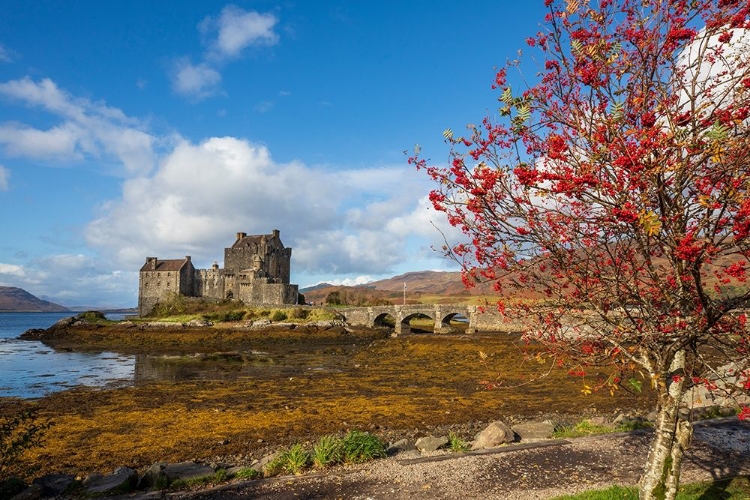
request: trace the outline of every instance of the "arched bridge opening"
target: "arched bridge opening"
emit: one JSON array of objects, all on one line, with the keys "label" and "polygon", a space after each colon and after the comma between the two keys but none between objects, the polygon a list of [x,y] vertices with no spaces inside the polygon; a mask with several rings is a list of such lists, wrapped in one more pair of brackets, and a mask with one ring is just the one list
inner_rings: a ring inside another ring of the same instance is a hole
[{"label": "arched bridge opening", "polygon": [[389,313],[382,313],[377,315],[373,319],[373,326],[378,327],[384,327],[395,328],[397,321],[395,317]]},{"label": "arched bridge opening", "polygon": [[432,333],[434,330],[434,325],[435,321],[434,318],[422,312],[416,312],[405,316],[404,316],[400,322],[400,326],[395,329],[395,334],[418,333]]}]

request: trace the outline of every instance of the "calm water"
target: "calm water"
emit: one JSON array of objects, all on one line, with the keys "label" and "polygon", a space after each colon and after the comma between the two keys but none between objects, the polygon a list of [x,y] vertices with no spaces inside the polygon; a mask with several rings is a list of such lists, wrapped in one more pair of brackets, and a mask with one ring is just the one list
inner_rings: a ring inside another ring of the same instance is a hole
[{"label": "calm water", "polygon": [[28,329],[49,327],[62,318],[76,313],[0,313],[0,397],[12,397],[33,398],[79,385],[94,386],[132,383],[135,366],[135,356],[105,352],[101,353],[79,353],[55,351],[40,342],[19,340],[18,336]]}]

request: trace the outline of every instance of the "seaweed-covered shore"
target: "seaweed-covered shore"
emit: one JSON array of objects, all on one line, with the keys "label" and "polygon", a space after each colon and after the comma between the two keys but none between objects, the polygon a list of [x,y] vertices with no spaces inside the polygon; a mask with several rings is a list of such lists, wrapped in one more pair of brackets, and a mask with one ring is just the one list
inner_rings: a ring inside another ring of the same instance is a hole
[{"label": "seaweed-covered shore", "polygon": [[[276,328],[255,329],[240,325],[196,326],[142,325],[126,322],[102,323],[80,322],[26,335],[59,349],[100,350],[141,354],[159,362],[202,367],[211,362],[216,370],[227,372],[227,377],[146,377],[129,387],[69,390],[34,401],[0,399],[0,414],[7,414],[24,406],[36,406],[39,416],[53,421],[42,446],[30,452],[27,465],[41,472],[107,472],[122,465],[141,470],[158,461],[204,460],[248,463],[278,448],[296,442],[310,442],[325,434],[341,434],[351,429],[369,430],[387,441],[449,429],[469,439],[486,422],[501,419],[511,422],[538,420],[554,414],[558,420],[598,414],[607,415],[645,409],[650,405],[649,395],[624,392],[582,395],[582,380],[538,362],[521,345],[517,336],[506,334],[460,335],[420,334],[391,338],[388,331],[312,325]],[[608,375],[592,370],[586,382]]]}]

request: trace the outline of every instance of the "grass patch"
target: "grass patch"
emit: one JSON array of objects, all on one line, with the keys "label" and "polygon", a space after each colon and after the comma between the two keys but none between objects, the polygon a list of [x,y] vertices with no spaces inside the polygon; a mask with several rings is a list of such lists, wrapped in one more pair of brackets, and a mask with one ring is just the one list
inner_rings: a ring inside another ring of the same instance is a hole
[{"label": "grass patch", "polygon": [[635,421],[629,422],[613,427],[613,426],[593,424],[588,420],[583,420],[571,426],[565,426],[555,430],[553,436],[559,439],[574,438],[618,432],[627,432],[639,429],[652,428],[654,425],[647,421]]},{"label": "grass patch", "polygon": [[348,463],[361,463],[378,458],[382,458],[386,457],[386,446],[378,437],[366,432],[358,431],[351,431],[343,440],[342,444],[344,461]]},{"label": "grass patch", "polygon": [[[747,500],[750,496],[750,477],[745,476],[713,482],[700,482],[681,485],[675,499],[679,500]],[[613,486],[604,490],[593,490],[574,495],[568,495],[556,497],[552,500],[638,500],[638,489],[634,487]]]},{"label": "grass patch", "polygon": [[232,477],[236,479],[247,479],[251,480],[260,478],[262,475],[259,471],[251,467],[246,467],[237,471]]},{"label": "grass patch", "polygon": [[452,452],[461,453],[465,452],[469,450],[468,444],[464,441],[454,432],[450,431],[448,435],[448,447]]},{"label": "grass patch", "polygon": [[344,457],[343,446],[343,440],[335,435],[327,435],[320,438],[313,448],[311,456],[314,467],[322,469],[342,462]]}]

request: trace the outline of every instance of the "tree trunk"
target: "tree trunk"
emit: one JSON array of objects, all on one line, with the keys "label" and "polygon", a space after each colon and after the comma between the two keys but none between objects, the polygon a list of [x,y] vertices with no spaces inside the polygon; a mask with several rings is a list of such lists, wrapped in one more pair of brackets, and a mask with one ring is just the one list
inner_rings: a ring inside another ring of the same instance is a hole
[{"label": "tree trunk", "polygon": [[672,360],[668,372],[664,378],[664,386],[658,386],[659,397],[657,421],[655,427],[655,434],[651,444],[646,467],[643,475],[639,483],[639,499],[644,500],[674,500],[678,489],[681,466],[684,453],[689,445],[693,430],[689,421],[679,418],[679,411],[685,383],[684,377],[685,351],[679,351]]}]

